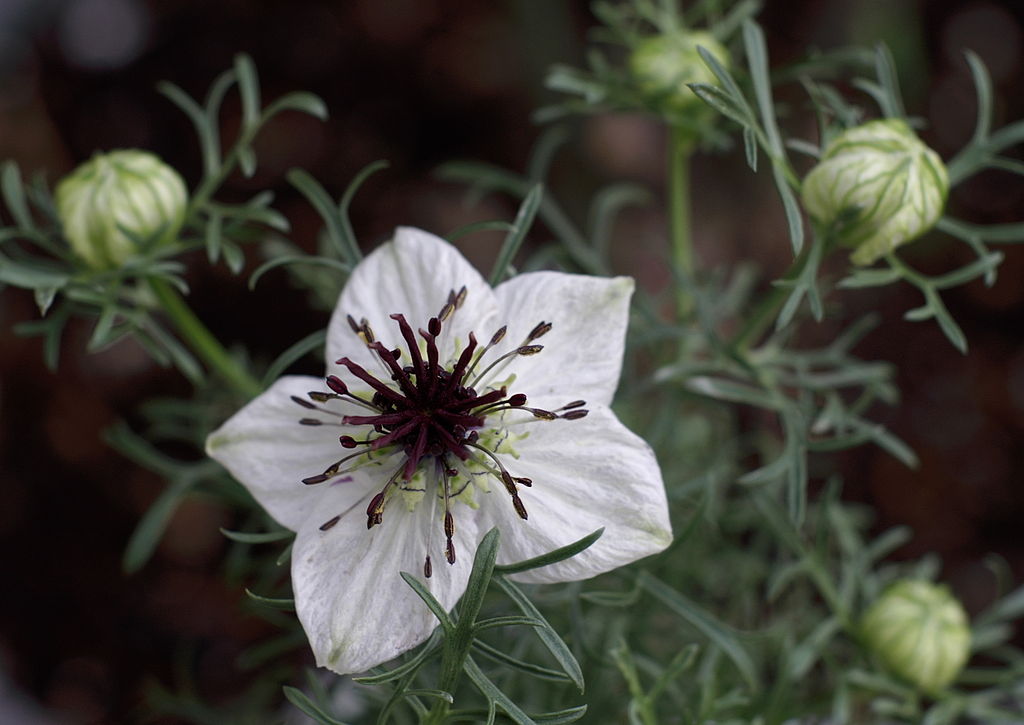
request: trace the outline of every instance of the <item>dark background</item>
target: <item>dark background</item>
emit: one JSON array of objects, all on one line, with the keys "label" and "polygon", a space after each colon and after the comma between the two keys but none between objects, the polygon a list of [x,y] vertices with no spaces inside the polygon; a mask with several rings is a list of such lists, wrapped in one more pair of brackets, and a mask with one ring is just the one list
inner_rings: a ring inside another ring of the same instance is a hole
[{"label": "dark background", "polygon": [[[348,1],[0,0],[0,155],[56,180],[97,149],[139,147],[154,150],[195,184],[200,172],[197,146],[186,118],[153,89],[164,78],[199,97],[239,50],[253,55],[267,100],[300,88],[323,96],[332,115],[326,124],[298,114],[281,115],[256,144],[260,166],[255,179],[231,178],[221,197],[238,200],[256,189],[273,188],[301,246],[311,250],[320,220],[282,178],[293,165],[306,168],[337,196],[363,164],[385,158],[393,166],[367,184],[353,206],[353,223],[366,248],[384,240],[398,223],[444,233],[472,220],[512,218],[514,203],[494,197],[468,209],[461,188],[431,178],[436,163],[469,157],[520,170],[539,131],[529,114],[544,101],[542,74],[552,61],[579,64],[587,28],[595,22],[580,0],[352,0]],[[72,324],[64,341],[59,374],[44,369],[39,341],[15,337],[10,326],[36,316],[31,296],[8,288],[0,302],[0,723],[110,723],[134,721],[146,682],[170,681],[174,652],[192,651],[198,690],[215,700],[236,691],[244,677],[232,665],[241,647],[266,632],[260,621],[239,615],[240,588],[224,583],[219,563],[226,544],[217,529],[232,522],[210,501],[190,500],[177,513],[150,566],[129,578],[120,572],[121,555],[134,524],[160,491],[160,482],[106,447],[99,433],[153,395],[188,395],[189,389],[177,374],[159,369],[132,343],[86,357],[89,324]],[[908,523],[917,535],[901,556],[936,551],[946,562],[945,574],[973,610],[983,606],[993,584],[980,562],[993,551],[1024,577],[1021,478],[1024,467],[1024,255],[1010,246],[994,289],[976,283],[945,296],[972,345],[968,358],[955,351],[933,325],[902,322],[902,312],[920,303],[907,288],[848,295],[854,309],[881,309],[887,322],[858,349],[865,357],[899,361],[904,405],[884,420],[919,452],[923,466],[914,472],[871,447],[844,458],[847,497],[876,506],[879,528]],[[909,110],[929,119],[925,139],[947,159],[967,140],[973,124],[973,91],[960,48],[972,47],[987,61],[997,87],[997,123],[1022,118],[1022,11],[1017,3],[837,1],[769,3],[762,17],[774,62],[798,59],[806,47],[886,40],[894,45]],[[734,155],[698,157],[693,174],[698,255],[706,268],[750,257],[778,275],[789,261],[788,245],[775,193]],[[326,322],[279,273],[268,275],[252,295],[222,267],[210,269],[190,273],[194,306],[223,341],[245,340],[257,356],[271,357]],[[558,157],[552,183],[570,211],[579,211],[598,184],[626,177],[662,191],[664,133],[653,120],[628,113],[585,119],[575,142]],[[654,292],[669,282],[663,261],[663,209],[657,204],[625,214],[616,230],[618,269]],[[975,178],[950,198],[953,213],[981,223],[1024,219],[1024,183],[1004,173]],[[970,258],[956,245],[936,243],[913,259],[923,269],[941,271]],[[483,266],[493,258],[496,241],[482,235],[465,253]],[[238,107],[231,102],[222,119],[226,133],[238,126]]]}]

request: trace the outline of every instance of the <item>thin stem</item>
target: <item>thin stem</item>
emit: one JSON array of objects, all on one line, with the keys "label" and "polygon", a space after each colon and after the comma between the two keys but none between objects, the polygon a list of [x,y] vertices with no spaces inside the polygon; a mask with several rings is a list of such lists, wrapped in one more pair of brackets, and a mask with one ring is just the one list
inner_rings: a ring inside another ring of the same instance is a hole
[{"label": "thin stem", "polygon": [[[678,272],[686,277],[691,277],[695,267],[691,229],[691,206],[689,182],[690,160],[693,146],[692,138],[685,129],[673,126],[670,131],[670,141],[667,192],[670,217],[670,236],[673,261]],[[692,309],[693,300],[681,284],[678,289],[677,308],[680,319],[684,319]]]},{"label": "thin stem", "polygon": [[260,394],[263,389],[259,382],[245,370],[231,357],[203,323],[196,316],[170,284],[163,279],[151,278],[149,284],[164,311],[173,322],[178,331],[194,352],[238,392],[246,398],[252,398]]}]

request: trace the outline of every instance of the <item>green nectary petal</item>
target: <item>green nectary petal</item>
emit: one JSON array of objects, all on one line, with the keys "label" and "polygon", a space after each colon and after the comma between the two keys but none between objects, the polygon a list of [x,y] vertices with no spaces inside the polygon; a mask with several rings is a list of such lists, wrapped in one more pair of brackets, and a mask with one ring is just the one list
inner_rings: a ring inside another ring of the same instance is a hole
[{"label": "green nectary petal", "polygon": [[926,693],[934,695],[945,689],[956,677],[966,663],[970,650],[970,630],[965,612],[960,604],[946,588],[926,581],[904,580],[889,587],[867,611],[862,621],[862,632],[865,643],[891,672],[913,684]]},{"label": "green nectary petal", "polygon": [[137,251],[138,243],[142,241],[157,246],[168,243],[175,238],[183,223],[187,202],[187,191],[184,183],[176,171],[151,153],[138,150],[119,150],[104,154],[97,154],[89,161],[79,166],[58,184],[55,197],[57,211],[62,223],[65,235],[75,253],[89,266],[95,269],[107,269],[119,266]]},{"label": "green nectary petal", "polygon": [[841,243],[854,249],[850,259],[857,265],[868,265],[897,247],[918,237],[932,227],[942,214],[949,188],[948,174],[940,157],[923,143],[901,119],[887,119],[867,123],[844,132],[828,144],[818,165],[805,177],[802,187],[802,199],[809,214],[823,224],[837,224]]}]

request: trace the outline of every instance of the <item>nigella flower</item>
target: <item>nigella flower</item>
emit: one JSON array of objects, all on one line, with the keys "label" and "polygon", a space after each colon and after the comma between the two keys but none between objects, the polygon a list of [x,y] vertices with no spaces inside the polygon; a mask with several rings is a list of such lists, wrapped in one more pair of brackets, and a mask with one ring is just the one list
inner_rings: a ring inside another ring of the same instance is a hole
[{"label": "nigella flower", "polygon": [[523,560],[569,544],[604,526],[604,535],[587,550],[565,561],[517,575],[522,582],[560,582],[591,577],[663,549],[671,540],[665,491],[651,448],[622,425],[608,407],[619,379],[632,282],[629,278],[603,279],[552,272],[525,273],[493,289],[451,245],[421,230],[398,229],[394,241],[382,245],[354,269],[327,329],[327,378],[283,377],[210,436],[206,447],[282,525],[297,532],[291,559],[296,609],[320,665],[341,673],[358,672],[388,660],[425,640],[437,622],[398,572],[416,572],[443,606],[451,609],[465,589],[477,543],[494,526],[501,528],[500,564]]}]

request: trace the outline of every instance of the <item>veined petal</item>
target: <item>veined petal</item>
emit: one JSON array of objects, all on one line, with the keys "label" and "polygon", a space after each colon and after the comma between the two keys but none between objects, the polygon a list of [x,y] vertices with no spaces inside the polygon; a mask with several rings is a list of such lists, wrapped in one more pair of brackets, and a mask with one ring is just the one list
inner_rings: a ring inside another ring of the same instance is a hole
[{"label": "veined petal", "polygon": [[498,286],[495,291],[499,307],[499,318],[508,324],[505,346],[512,350],[542,320],[553,324],[552,330],[537,342],[545,347],[540,354],[517,358],[509,370],[517,374],[516,389],[533,396],[551,396],[563,398],[561,404],[573,399],[585,399],[588,403],[609,405],[617,386],[621,370],[629,312],[629,303],[634,287],[633,279],[627,277],[599,278],[555,272],[537,272],[520,275]]},{"label": "veined petal", "polygon": [[327,364],[329,373],[341,374],[335,361],[345,355],[370,371],[378,369],[378,361],[353,332],[346,319],[349,314],[359,323],[365,317],[377,339],[390,349],[406,346],[395,322],[388,316],[397,313],[405,314],[412,329],[425,328],[430,317],[438,314],[448,299],[449,293],[467,287],[466,303],[448,319],[441,337],[442,356],[450,352],[452,343],[457,339],[464,345],[471,330],[478,335],[490,335],[493,331],[496,308],[493,291],[475,268],[449,243],[429,233],[413,228],[401,227],[396,230],[394,240],[378,247],[354,269],[340,297],[329,324],[327,339]]},{"label": "veined petal", "polygon": [[[303,485],[302,479],[319,473],[347,452],[338,443],[339,435],[359,431],[350,427],[301,425],[297,422],[304,417],[332,418],[303,408],[292,400],[291,395],[308,401],[307,392],[324,390],[323,379],[301,376],[286,376],[276,381],[269,389],[246,405],[206,439],[206,451],[245,486],[274,519],[289,529],[298,530],[322,497],[321,484],[314,486]],[[351,407],[334,404],[331,410],[353,412]]]},{"label": "veined petal", "polygon": [[654,453],[644,441],[630,431],[605,406],[590,407],[590,413],[584,419],[529,423],[530,435],[515,444],[520,458],[505,460],[511,475],[532,478],[532,487],[518,488],[530,519],[519,520],[499,485],[481,503],[478,525],[482,531],[499,525],[502,537],[497,563],[506,564],[532,558],[569,544],[600,528],[606,529],[600,539],[585,551],[563,562],[514,576],[517,580],[541,583],[586,579],[663,550],[673,541],[665,491]]},{"label": "veined petal", "polygon": [[[312,519],[299,532],[292,552],[292,578],[297,612],[319,664],[341,674],[361,672],[394,658],[425,640],[439,622],[399,574],[404,571],[416,576],[449,611],[465,590],[479,538],[477,526],[472,516],[456,516],[455,543],[458,561],[450,566],[444,558],[445,537],[442,529],[441,506],[431,507],[426,499],[412,511],[404,507],[401,495],[391,499],[385,509],[382,523],[367,531],[365,509],[369,496],[358,497],[356,487],[348,491],[340,490],[334,504],[319,511],[325,519],[341,513],[338,523],[322,532]],[[429,553],[432,559],[432,576],[427,580],[423,575],[424,558]],[[348,495],[352,501],[346,510],[340,510]]]}]

